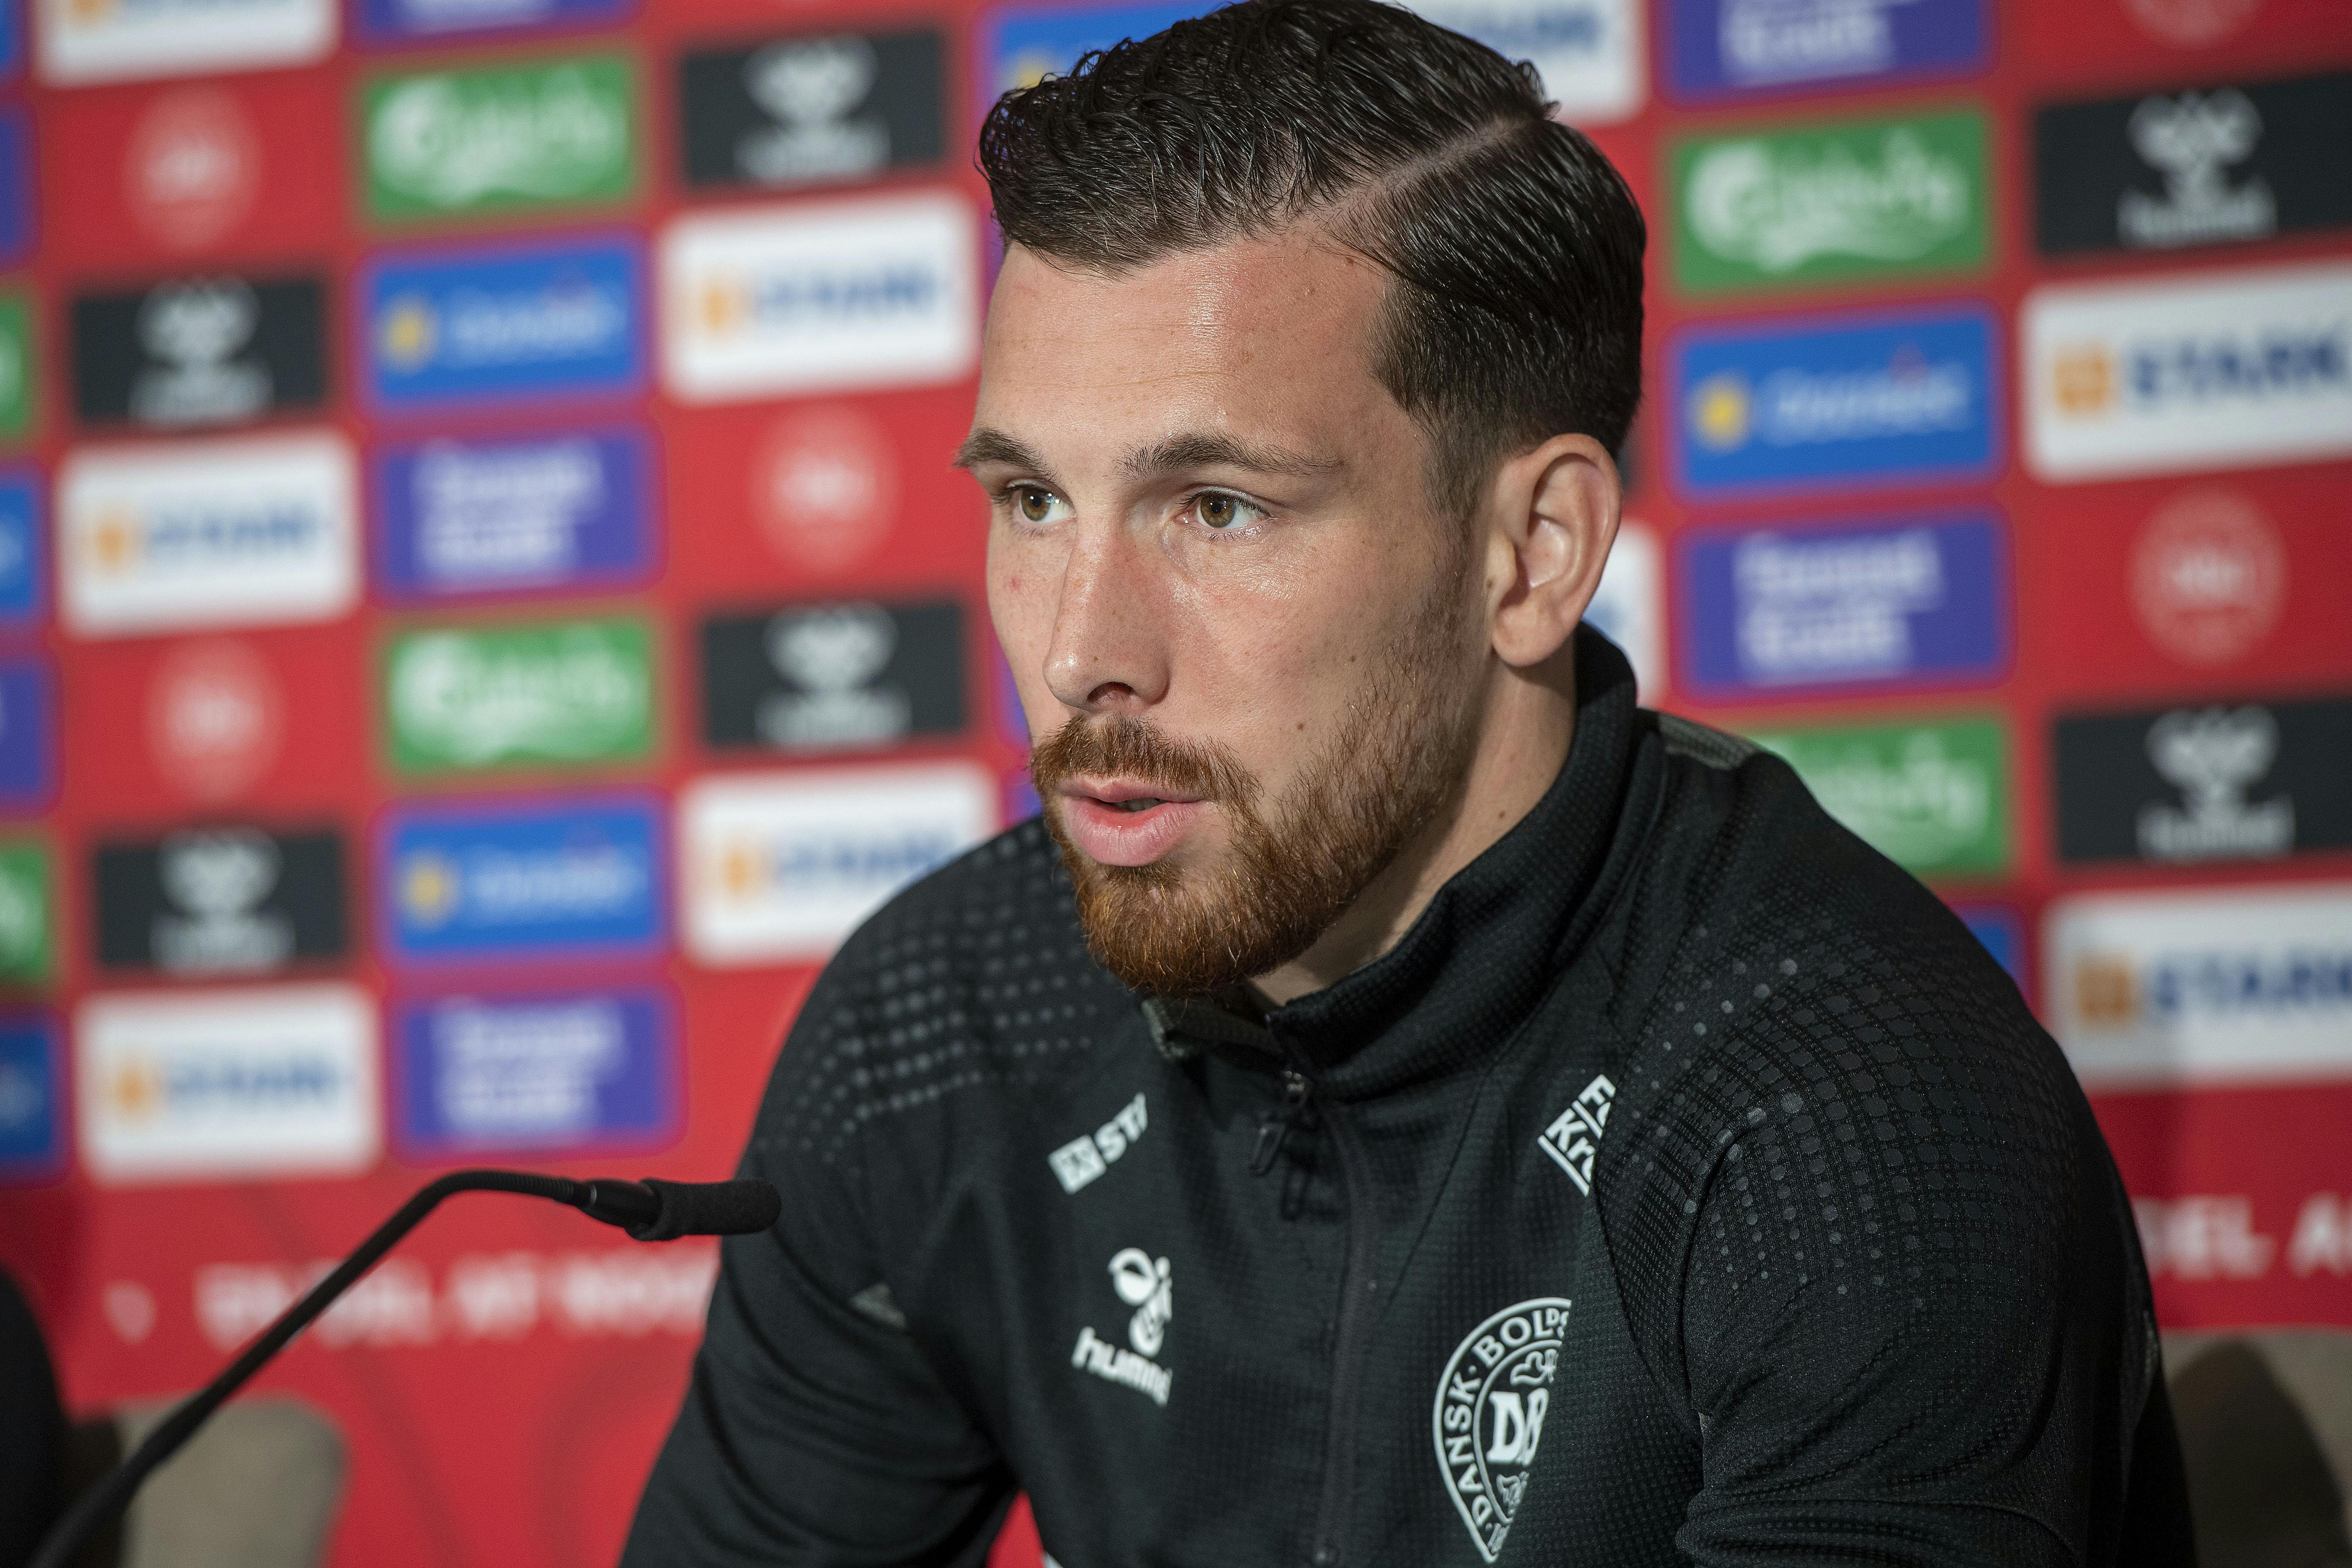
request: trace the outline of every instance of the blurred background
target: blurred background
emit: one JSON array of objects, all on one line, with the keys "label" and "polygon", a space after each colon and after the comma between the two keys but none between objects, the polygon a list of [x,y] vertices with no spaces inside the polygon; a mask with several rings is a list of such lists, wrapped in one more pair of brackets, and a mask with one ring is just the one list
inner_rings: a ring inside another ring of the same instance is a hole
[{"label": "blurred background", "polygon": [[[914,5],[885,0],[8,0],[0,30],[0,1258],[32,1302],[75,1415],[131,1435],[152,1402],[191,1389],[430,1174],[469,1163],[704,1178],[730,1169],[783,1027],[833,944],[902,882],[1028,812],[1023,727],[980,598],[983,507],[945,458],[966,426],[992,248],[971,136],[993,95],[1202,5]],[[1633,654],[1646,701],[1756,736],[1790,760],[1833,812],[1959,908],[2070,1052],[2133,1191],[2165,1326],[2177,1336],[2352,1321],[2352,9],[2318,0],[1435,0],[1423,13],[1525,59],[1631,181],[1652,221],[1647,405],[1627,451],[1628,515],[1594,618]],[[258,1447],[280,1477],[317,1472],[289,1561],[528,1567],[609,1562],[678,1397],[717,1259],[706,1242],[642,1249],[557,1208],[478,1197],[447,1207],[263,1377]],[[2310,1335],[2256,1338],[2325,1448],[2352,1455],[2352,1377],[2294,1373]],[[1017,1516],[999,1562],[1035,1563]]]}]

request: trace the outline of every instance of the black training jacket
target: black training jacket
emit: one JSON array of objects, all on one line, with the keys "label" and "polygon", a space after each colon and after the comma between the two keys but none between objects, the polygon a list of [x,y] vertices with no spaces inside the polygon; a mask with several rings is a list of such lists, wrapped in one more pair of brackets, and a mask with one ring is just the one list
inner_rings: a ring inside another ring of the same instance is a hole
[{"label": "black training jacket", "polygon": [[1827,817],[1784,763],[1737,739],[1640,708],[1622,654],[1582,631],[1571,755],[1536,809],[1442,889],[1396,949],[1339,984],[1251,1022],[1212,1006],[1142,1005],[1088,957],[1054,845],[1034,820],[980,847],[895,899],[831,963],[790,1033],[742,1163],[785,1203],[771,1232],[730,1240],[684,1409],[652,1473],[623,1559],[627,1566],[980,1564],[1015,1491],[1029,1494],[1045,1550],[1062,1568],[1665,1563],[2168,1564],[2189,1561],[2185,1504],[2144,1272],[2125,1194],[2083,1094],[2011,983],[1934,895]]}]

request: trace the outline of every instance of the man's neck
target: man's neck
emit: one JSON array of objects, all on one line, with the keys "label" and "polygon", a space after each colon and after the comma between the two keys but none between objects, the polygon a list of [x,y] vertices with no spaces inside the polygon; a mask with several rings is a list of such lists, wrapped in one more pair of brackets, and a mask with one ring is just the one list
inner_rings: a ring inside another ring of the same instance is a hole
[{"label": "man's neck", "polygon": [[1498,670],[1488,695],[1476,746],[1453,810],[1425,825],[1302,956],[1249,982],[1257,995],[1275,1007],[1330,985],[1386,953],[1402,938],[1442,887],[1507,833],[1536,805],[1554,782],[1568,755],[1575,723],[1575,682],[1570,647],[1535,671]]}]

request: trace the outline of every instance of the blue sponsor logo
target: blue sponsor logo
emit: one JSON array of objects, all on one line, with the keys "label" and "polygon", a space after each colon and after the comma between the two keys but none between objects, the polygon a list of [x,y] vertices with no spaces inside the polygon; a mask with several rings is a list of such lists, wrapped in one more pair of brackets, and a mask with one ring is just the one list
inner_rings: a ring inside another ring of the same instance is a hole
[{"label": "blue sponsor logo", "polygon": [[17,1016],[0,1019],[0,1182],[37,1179],[58,1173],[64,1163],[64,1122],[62,1084],[56,1029],[46,1018]]},{"label": "blue sponsor logo", "polygon": [[1967,74],[1983,68],[1990,62],[1988,0],[1672,0],[1668,21],[1672,90],[1682,99],[1705,100],[1756,92],[1830,85],[1878,85],[1895,80]]},{"label": "blue sponsor logo", "polygon": [[1694,329],[1681,335],[1672,353],[1679,477],[1685,489],[1702,494],[1811,486],[1879,484],[1990,477],[1996,465],[1999,417],[1992,315],[1974,305],[1900,314],[1809,318],[1801,323]]},{"label": "blue sponsor logo", "polygon": [[977,51],[982,77],[975,101],[983,115],[1003,92],[1034,84],[1044,76],[1066,74],[1086,51],[1108,48],[1125,39],[1148,37],[1172,24],[1213,10],[1220,0],[1150,0],[1147,3],[1073,7],[1062,5],[1027,5],[999,8],[982,22],[983,46]]},{"label": "blue sponsor logo", "polygon": [[1964,923],[2021,991],[2026,982],[2021,965],[2022,944],[2020,918],[2014,910],[1998,904],[1967,904],[1953,906]]},{"label": "blue sponsor logo", "polygon": [[644,1148],[667,1142],[677,1130],[678,1062],[674,1006],[667,994],[651,987],[511,996],[457,996],[402,1004],[393,1031],[398,1076],[396,1133],[404,1152],[418,1157],[469,1157],[488,1152]]},{"label": "blue sponsor logo", "polygon": [[39,479],[27,471],[0,472],[0,627],[20,627],[37,619],[45,604],[46,557]]},{"label": "blue sponsor logo", "polygon": [[0,660],[0,811],[28,811],[47,805],[54,792],[56,756],[55,678],[47,661],[37,657]]},{"label": "blue sponsor logo", "polygon": [[382,876],[389,947],[396,962],[578,957],[651,950],[664,937],[660,842],[656,810],[649,801],[631,800],[555,805],[415,809],[396,815],[383,838]]},{"label": "blue sponsor logo", "polygon": [[623,394],[638,388],[645,374],[643,263],[635,240],[515,247],[379,260],[366,270],[362,285],[364,346],[371,392],[380,406],[397,411],[486,401]]},{"label": "blue sponsor logo", "polygon": [[358,9],[361,34],[370,43],[394,43],[405,40],[529,29],[604,26],[625,20],[636,11],[635,0],[362,0]]},{"label": "blue sponsor logo", "polygon": [[2004,552],[1998,522],[1987,513],[1889,520],[1795,531],[1761,527],[1692,531],[1681,541],[1686,613],[1683,617],[1686,673],[1696,694],[1718,700],[1796,688],[1953,682],[1996,679],[2007,663],[2009,615]]},{"label": "blue sponsor logo", "polygon": [[23,58],[24,8],[18,0],[0,0],[0,80],[14,76],[21,67]]},{"label": "blue sponsor logo", "polygon": [[32,129],[29,110],[15,106],[0,112],[0,265],[13,265],[27,259],[33,248],[35,237],[35,176],[32,154]]},{"label": "blue sponsor logo", "polygon": [[645,430],[622,428],[499,439],[443,439],[379,453],[374,467],[379,578],[392,595],[411,598],[608,584],[641,578],[651,569],[654,496],[650,437]]}]

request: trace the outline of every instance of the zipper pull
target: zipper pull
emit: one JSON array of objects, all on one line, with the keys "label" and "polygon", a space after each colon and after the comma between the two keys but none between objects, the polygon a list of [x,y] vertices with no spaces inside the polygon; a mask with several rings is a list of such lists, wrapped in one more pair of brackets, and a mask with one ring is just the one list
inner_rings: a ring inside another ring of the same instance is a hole
[{"label": "zipper pull", "polygon": [[1309,1089],[1307,1080],[1297,1071],[1286,1069],[1283,1072],[1284,1094],[1281,1105],[1263,1117],[1248,1170],[1253,1176],[1261,1176],[1270,1170],[1278,1156],[1284,1142],[1306,1103]]}]

